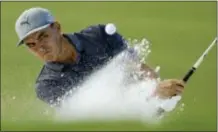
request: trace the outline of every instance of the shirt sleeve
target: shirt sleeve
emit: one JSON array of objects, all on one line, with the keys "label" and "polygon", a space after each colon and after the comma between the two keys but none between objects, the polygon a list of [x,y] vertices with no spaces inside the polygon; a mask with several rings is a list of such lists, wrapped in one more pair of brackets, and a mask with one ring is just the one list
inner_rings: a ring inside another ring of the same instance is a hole
[{"label": "shirt sleeve", "polygon": [[68,90],[69,92],[72,87],[72,82],[66,78],[55,78],[53,79],[49,78],[51,79],[46,79],[40,80],[36,82],[36,93],[38,98],[47,103],[51,105],[58,105],[62,99],[62,98],[66,93]]},{"label": "shirt sleeve", "polygon": [[110,49],[111,49],[112,53],[113,56],[118,54],[119,53],[124,50],[127,49],[127,42],[123,36],[119,33],[117,32],[112,35],[108,35],[105,31],[105,25],[100,25],[100,26],[102,29],[103,38],[105,38],[108,44]]},{"label": "shirt sleeve", "polygon": [[81,33],[87,36],[89,36],[90,39],[96,43],[96,45],[105,45],[107,47],[108,51],[112,57],[113,56],[114,56],[122,51],[127,48],[127,43],[125,39],[122,35],[117,32],[112,35],[108,35],[105,31],[105,26],[107,25],[101,24],[97,24],[99,25],[94,25],[90,26],[87,28],[81,31]]}]

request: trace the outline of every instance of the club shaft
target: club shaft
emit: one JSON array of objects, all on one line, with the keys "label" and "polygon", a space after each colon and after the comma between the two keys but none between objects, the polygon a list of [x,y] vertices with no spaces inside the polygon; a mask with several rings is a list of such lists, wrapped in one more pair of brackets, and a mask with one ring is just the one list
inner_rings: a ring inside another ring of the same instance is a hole
[{"label": "club shaft", "polygon": [[208,53],[216,43],[217,39],[216,37],[214,40],[204,52],[196,62],[193,66],[187,73],[184,77],[183,79],[184,83],[185,81],[186,83],[193,74],[202,62]]},{"label": "club shaft", "polygon": [[204,58],[205,58],[208,53],[216,43],[217,39],[216,37],[214,40],[210,45],[200,57],[196,62],[193,67],[197,69],[202,62]]}]

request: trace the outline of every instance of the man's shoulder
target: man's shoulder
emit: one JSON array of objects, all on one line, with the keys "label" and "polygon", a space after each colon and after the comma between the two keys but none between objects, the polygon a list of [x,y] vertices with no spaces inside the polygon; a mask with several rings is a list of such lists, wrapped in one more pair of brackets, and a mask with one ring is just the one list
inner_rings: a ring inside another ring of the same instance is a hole
[{"label": "man's shoulder", "polygon": [[76,34],[84,35],[85,36],[89,38],[95,39],[104,38],[106,37],[105,26],[107,25],[103,24],[93,24],[88,26],[87,26],[81,29],[80,31],[76,32]]},{"label": "man's shoulder", "polygon": [[102,52],[106,49],[103,48],[107,47],[107,43],[105,37],[104,29],[104,25],[102,24],[94,24],[96,25],[91,25],[84,28],[77,32],[71,33],[66,33],[66,36],[69,38],[73,45],[75,45],[76,49],[80,52],[87,53],[88,55],[92,55],[97,54],[100,52]]},{"label": "man's shoulder", "polygon": [[[69,33],[65,33],[64,35],[68,37],[69,39],[70,37],[71,42],[76,43],[78,43],[79,40],[83,38],[84,38],[88,39],[86,37],[90,38],[91,39],[102,37],[105,35],[105,30],[104,32],[105,26],[105,24],[91,24],[93,25],[86,26],[81,29],[78,31],[73,32]],[[83,36],[82,38],[79,36]]]},{"label": "man's shoulder", "polygon": [[91,27],[92,29],[92,27],[96,28],[101,27],[106,25],[107,24],[99,23],[95,23],[91,24],[83,26],[84,27],[80,29],[84,30],[82,29],[87,29]]},{"label": "man's shoulder", "polygon": [[93,25],[89,25],[83,28],[79,31],[80,33],[94,31],[98,31],[104,28],[105,26],[105,24],[91,24]]}]

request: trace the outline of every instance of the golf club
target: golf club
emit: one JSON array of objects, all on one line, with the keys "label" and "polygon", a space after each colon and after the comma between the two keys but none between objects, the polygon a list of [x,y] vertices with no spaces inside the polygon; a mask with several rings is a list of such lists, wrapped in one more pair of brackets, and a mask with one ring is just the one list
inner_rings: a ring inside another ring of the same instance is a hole
[{"label": "golf club", "polygon": [[[206,56],[212,48],[216,43],[217,39],[217,36],[209,46],[199,58],[189,71],[187,73],[184,77],[183,80],[186,84],[190,78],[199,66],[203,61]],[[161,107],[160,107],[157,112],[158,115],[161,115],[164,111],[165,113],[165,109]]]}]

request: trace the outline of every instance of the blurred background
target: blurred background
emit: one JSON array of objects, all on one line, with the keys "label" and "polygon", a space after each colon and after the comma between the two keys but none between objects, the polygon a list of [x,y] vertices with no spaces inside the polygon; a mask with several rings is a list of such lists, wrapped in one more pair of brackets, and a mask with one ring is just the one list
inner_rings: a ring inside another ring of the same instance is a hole
[{"label": "blurred background", "polygon": [[217,99],[216,82],[216,48],[213,48],[186,86],[182,101],[185,105],[182,112],[178,109],[174,110],[171,114],[162,120],[161,123],[155,125],[143,124],[141,122],[131,121],[89,122],[73,122],[59,123],[55,122],[52,115],[53,110],[37,99],[35,93],[34,86],[35,80],[38,75],[43,63],[28,52],[24,46],[18,48],[16,45],[18,39],[15,32],[15,22],[18,17],[25,9],[37,6],[48,8],[54,15],[57,21],[61,22],[63,32],[76,32],[92,24],[107,23],[115,23],[119,31],[125,38],[139,39],[146,38],[152,43],[151,49],[152,51],[148,58],[147,62],[154,67],[158,65],[161,67],[160,74],[162,79],[173,78],[182,78],[212,41],[215,39],[217,26],[216,2],[1,2],[1,129],[4,130],[197,130],[216,130],[216,103]]}]

